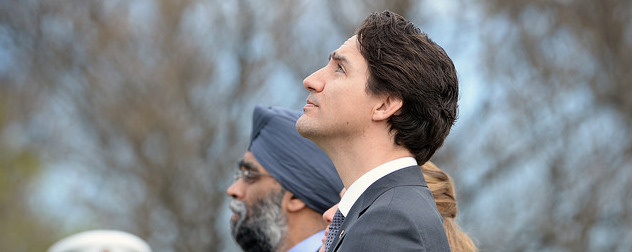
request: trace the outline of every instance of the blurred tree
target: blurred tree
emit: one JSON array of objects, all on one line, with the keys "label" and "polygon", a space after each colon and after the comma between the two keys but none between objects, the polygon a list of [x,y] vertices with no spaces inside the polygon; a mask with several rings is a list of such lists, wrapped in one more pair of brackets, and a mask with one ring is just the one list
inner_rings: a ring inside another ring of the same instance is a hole
[{"label": "blurred tree", "polygon": [[357,28],[366,17],[368,15],[373,12],[389,10],[402,15],[408,18],[419,16],[415,12],[415,6],[414,1],[406,0],[377,1],[367,0],[359,0],[341,1],[329,0],[327,4],[327,9],[334,24],[333,28],[335,28],[345,36],[345,40],[349,37],[354,34]]},{"label": "blurred tree", "polygon": [[[283,102],[287,106],[304,98],[296,94],[302,87],[297,80],[288,80],[297,84],[290,88],[276,83],[280,71],[287,70],[289,77],[304,76],[308,68],[300,64],[283,64],[288,44],[292,45],[297,35],[286,32],[301,5],[277,3],[272,5],[256,1],[72,1],[0,1],[0,41],[6,46],[1,50],[13,63],[0,65],[0,78],[5,86],[16,88],[12,93],[29,92],[17,106],[30,112],[20,118],[12,118],[30,128],[28,139],[36,144],[52,163],[80,168],[72,171],[84,184],[72,185],[76,205],[69,208],[90,207],[89,218],[78,217],[81,228],[110,228],[127,230],[144,238],[158,251],[219,251],[227,244],[222,233],[226,231],[229,221],[220,214],[225,210],[225,189],[238,157],[245,151],[252,107],[256,103],[277,104]],[[13,242],[26,244],[28,236]],[[57,233],[56,239],[68,234]]]},{"label": "blurred tree", "polygon": [[[41,167],[36,153],[27,146],[16,146],[10,136],[0,134],[0,222],[2,226],[0,230],[0,251],[45,251],[47,244],[51,243],[55,237],[51,234],[54,229],[53,224],[40,214],[32,210],[30,202]],[[0,133],[13,126],[12,122],[6,119],[13,117],[10,110],[10,106],[18,96],[9,96],[8,87],[0,85]],[[17,244],[15,240],[25,241]]]},{"label": "blurred tree", "polygon": [[[432,4],[405,0],[397,1],[232,1],[163,0],[151,1],[0,1],[0,101],[5,118],[0,133],[8,132],[29,143],[27,149],[0,144],[5,153],[0,159],[0,164],[17,164],[25,169],[2,171],[24,181],[38,177],[40,167],[64,166],[66,175],[84,183],[64,183],[76,195],[74,209],[89,206],[88,217],[63,216],[62,224],[75,217],[79,228],[113,228],[127,230],[146,239],[157,251],[219,251],[233,248],[225,237],[228,221],[224,216],[227,180],[246,147],[252,106],[259,103],[297,108],[306,99],[300,80],[325,64],[328,54],[346,40],[369,12],[389,9],[403,14],[426,30],[437,22]],[[480,44],[482,52],[466,61],[479,63],[485,80],[478,84],[462,75],[461,87],[479,86],[475,108],[463,108],[455,130],[432,160],[456,178],[463,227],[478,240],[483,251],[630,251],[632,246],[630,214],[632,210],[632,152],[632,99],[631,70],[632,30],[631,3],[624,1],[507,1],[485,0],[476,2],[461,1],[435,3],[443,15],[451,7],[458,27],[446,49],[453,58],[459,58],[458,49]],[[2,218],[17,221],[11,213],[28,212],[25,201],[33,189],[17,189],[1,202]],[[30,236],[15,232],[3,251],[41,250]],[[33,229],[60,238],[68,234],[67,228],[50,233],[45,220],[25,218]],[[12,234],[2,226],[1,234]],[[474,94],[462,93],[463,99]]]},{"label": "blurred tree", "polygon": [[592,1],[588,0],[558,1],[509,1],[483,0],[480,6],[482,18],[479,28],[482,49],[480,65],[487,72],[486,81],[481,87],[482,100],[474,115],[462,115],[460,124],[467,125],[458,135],[464,138],[453,140],[441,156],[454,158],[453,166],[458,174],[469,174],[470,178],[461,180],[460,206],[471,206],[465,226],[473,227],[482,249],[492,251],[632,251],[632,211],[632,76],[632,2],[623,0]]}]

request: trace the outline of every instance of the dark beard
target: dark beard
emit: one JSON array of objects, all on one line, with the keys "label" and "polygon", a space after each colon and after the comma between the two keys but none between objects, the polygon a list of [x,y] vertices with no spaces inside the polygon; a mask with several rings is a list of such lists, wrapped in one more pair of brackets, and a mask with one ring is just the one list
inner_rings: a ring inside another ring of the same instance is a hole
[{"label": "dark beard", "polygon": [[272,246],[266,237],[261,234],[260,230],[256,230],[256,228],[251,228],[243,227],[238,230],[236,234],[235,239],[241,248],[246,252],[272,252],[273,250]]},{"label": "dark beard", "polygon": [[265,197],[257,201],[248,209],[243,202],[233,199],[230,204],[231,208],[240,218],[236,221],[231,221],[231,228],[232,234],[236,241],[245,252],[270,252],[276,250],[285,235],[287,227],[287,218],[282,212],[280,207],[285,190],[280,191],[271,193]]}]

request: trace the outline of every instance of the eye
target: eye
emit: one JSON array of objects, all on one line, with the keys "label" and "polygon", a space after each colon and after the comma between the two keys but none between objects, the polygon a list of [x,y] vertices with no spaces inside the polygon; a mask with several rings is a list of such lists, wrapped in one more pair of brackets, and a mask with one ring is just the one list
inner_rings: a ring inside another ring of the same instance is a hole
[{"label": "eye", "polygon": [[251,183],[255,181],[257,177],[257,176],[250,171],[248,170],[244,170],[243,173],[243,178],[244,182],[249,183]]},{"label": "eye", "polygon": [[336,72],[346,73],[345,72],[345,71],[341,65],[339,64],[337,64],[337,67]]}]

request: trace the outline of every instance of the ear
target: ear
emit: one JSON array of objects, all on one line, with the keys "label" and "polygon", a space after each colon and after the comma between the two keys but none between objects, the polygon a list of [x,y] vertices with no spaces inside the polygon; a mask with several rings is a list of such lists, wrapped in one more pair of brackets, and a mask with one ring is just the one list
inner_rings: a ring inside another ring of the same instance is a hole
[{"label": "ear", "polygon": [[283,201],[286,202],[286,208],[288,212],[296,212],[306,207],[307,207],[305,203],[297,197],[290,192],[286,191],[284,196]]},{"label": "ear", "polygon": [[387,120],[393,115],[398,113],[402,106],[403,102],[401,98],[394,97],[390,95],[386,95],[380,98],[379,102],[374,109],[372,115],[372,120],[377,121]]}]

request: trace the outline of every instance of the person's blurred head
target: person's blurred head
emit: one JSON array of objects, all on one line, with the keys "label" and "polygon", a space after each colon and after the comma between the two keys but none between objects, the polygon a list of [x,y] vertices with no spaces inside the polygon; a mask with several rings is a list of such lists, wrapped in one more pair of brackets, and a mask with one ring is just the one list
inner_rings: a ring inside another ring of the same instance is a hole
[{"label": "person's blurred head", "polygon": [[125,232],[113,230],[92,230],[75,234],[58,241],[49,248],[47,252],[151,252],[149,245],[138,236]]},{"label": "person's blurred head", "polygon": [[[335,204],[328,209],[322,214],[323,220],[328,224],[326,225],[330,225],[336,212],[338,208],[338,203]],[[345,192],[346,192],[346,188],[343,188],[340,192],[340,198],[342,198],[343,197]]]},{"label": "person's blurred head", "polygon": [[314,233],[323,229],[326,225],[321,218],[322,213],[340,200],[338,193],[343,186],[331,161],[323,151],[313,143],[299,135],[295,127],[296,120],[302,113],[281,108],[256,106],[253,115],[253,126],[249,148],[240,162],[235,182],[227,189],[227,194],[232,197],[230,207],[234,214],[231,218],[232,235],[244,251],[272,251],[293,245],[286,243],[290,236],[300,241],[312,234],[308,227],[301,230],[292,230],[292,223],[301,223],[312,228]]},{"label": "person's blurred head", "polygon": [[[325,230],[325,233],[321,240],[323,244],[320,249],[319,252],[324,252],[324,247],[329,230],[329,226],[330,226],[332,221],[335,214],[338,209],[338,203],[337,203],[324,212],[322,215],[323,220],[327,223],[327,226]],[[340,194],[341,199],[346,191],[346,188],[343,188],[340,193]]]},{"label": "person's blurred head", "polygon": [[476,246],[470,237],[464,232],[460,228],[455,219],[458,211],[455,188],[452,179],[448,174],[441,170],[432,162],[428,161],[421,166],[422,172],[428,186],[432,193],[439,212],[443,218],[443,223],[452,252],[473,252],[477,251]]}]

